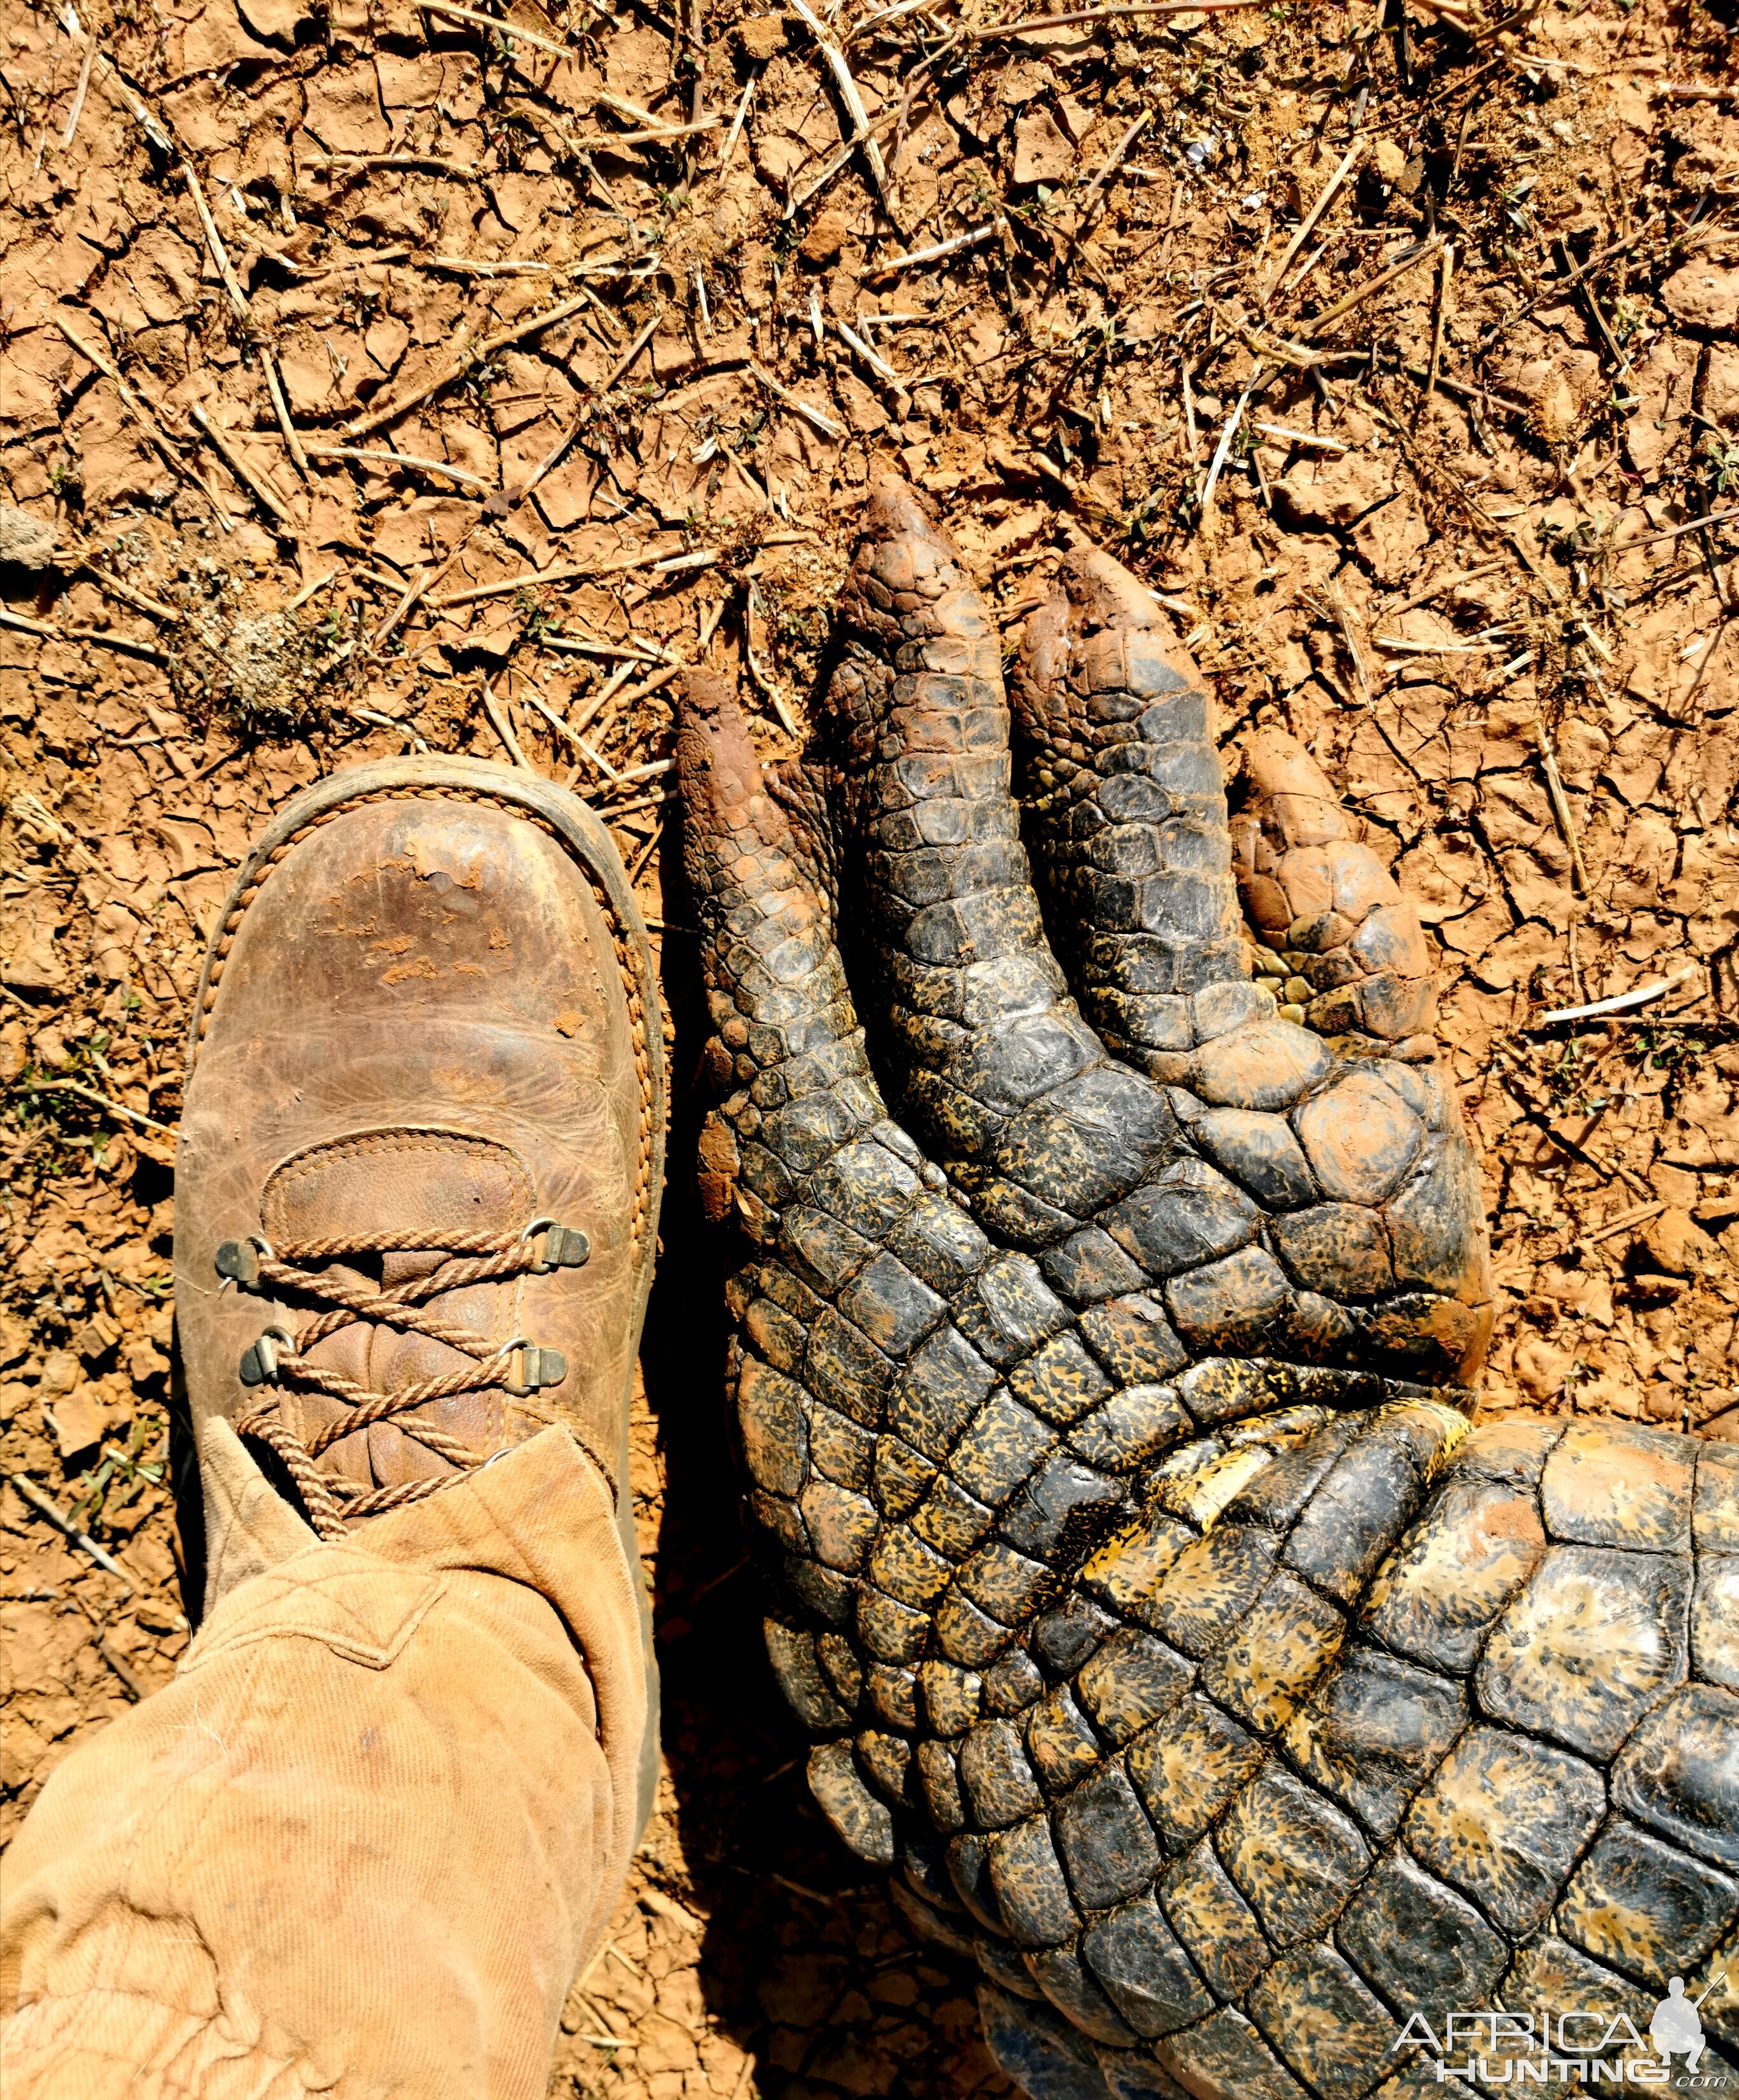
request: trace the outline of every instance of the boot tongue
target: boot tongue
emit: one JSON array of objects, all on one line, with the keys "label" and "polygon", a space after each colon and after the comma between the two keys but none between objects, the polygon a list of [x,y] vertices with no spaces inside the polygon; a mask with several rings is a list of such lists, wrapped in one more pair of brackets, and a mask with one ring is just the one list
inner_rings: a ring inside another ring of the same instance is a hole
[{"label": "boot tongue", "polygon": [[[361,1132],[302,1149],[275,1167],[262,1194],[261,1218],[265,1237],[274,1245],[324,1239],[395,1240],[426,1230],[433,1240],[456,1233],[497,1234],[522,1229],[532,1220],[535,1189],[532,1175],[515,1153],[499,1144],[458,1132],[422,1127]],[[389,1255],[386,1282],[428,1266],[426,1255]]]}]

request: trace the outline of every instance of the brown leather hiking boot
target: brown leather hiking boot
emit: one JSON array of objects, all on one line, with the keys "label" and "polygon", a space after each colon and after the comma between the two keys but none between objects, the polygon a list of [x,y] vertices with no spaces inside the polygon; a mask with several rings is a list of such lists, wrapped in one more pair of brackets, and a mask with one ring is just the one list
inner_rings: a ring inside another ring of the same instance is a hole
[{"label": "brown leather hiking boot", "polygon": [[567,1428],[612,1486],[630,1566],[637,1558],[627,1479],[629,1385],[653,1264],[666,1102],[656,995],[642,927],[610,837],[579,801],[541,778],[442,757],[391,761],[344,770],[297,796],[253,849],[226,906],[205,962],[192,1036],[179,1162],[175,1268],[180,1341],[195,1428],[225,1416],[324,1538],[439,1490],[554,1423]]}]

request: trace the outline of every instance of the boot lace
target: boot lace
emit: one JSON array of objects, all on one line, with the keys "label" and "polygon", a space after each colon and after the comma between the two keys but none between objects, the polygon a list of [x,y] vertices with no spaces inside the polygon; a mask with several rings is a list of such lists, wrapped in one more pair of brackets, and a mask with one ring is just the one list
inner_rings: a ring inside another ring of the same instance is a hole
[{"label": "boot lace", "polygon": [[[544,1426],[556,1418],[531,1396],[564,1379],[568,1367],[563,1353],[517,1336],[504,1342],[442,1317],[422,1301],[470,1286],[582,1265],[590,1251],[585,1233],[542,1217],[516,1233],[411,1232],[270,1242],[259,1235],[220,1246],[214,1261],[218,1275],[242,1290],[312,1301],[328,1308],[300,1326],[273,1324],[242,1354],[238,1373],[246,1388],[272,1388],[236,1425],[236,1434],[258,1440],[274,1452],[296,1486],[316,1535],[329,1541],[346,1537],[349,1523],[417,1501],[457,1482],[501,1454],[481,1452],[448,1431],[417,1418],[416,1410],[431,1402],[469,1394],[499,1391],[528,1422]],[[307,1357],[316,1343],[351,1326],[377,1323],[444,1344],[473,1359],[472,1365],[386,1393]],[[454,1468],[447,1474],[371,1489],[317,1465],[318,1458],[333,1443],[376,1422],[388,1421]],[[311,1264],[392,1253],[439,1254],[448,1257],[429,1273],[379,1290]],[[284,1399],[298,1389],[340,1401],[345,1411],[304,1438],[285,1418]]]}]

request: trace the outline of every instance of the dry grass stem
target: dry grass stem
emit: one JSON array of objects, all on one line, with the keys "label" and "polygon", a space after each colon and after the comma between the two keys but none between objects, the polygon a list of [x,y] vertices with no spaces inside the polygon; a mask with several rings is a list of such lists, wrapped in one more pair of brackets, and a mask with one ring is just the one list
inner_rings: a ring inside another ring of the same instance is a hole
[{"label": "dry grass stem", "polygon": [[201,404],[194,404],[189,412],[193,421],[205,435],[227,465],[280,524],[290,528],[292,521],[286,502],[261,473],[250,467],[240,451],[210,417]]},{"label": "dry grass stem", "polygon": [[576,148],[589,151],[610,150],[620,147],[682,138],[718,130],[723,119],[714,117],[678,125],[657,125],[638,130],[576,137],[572,143]]},{"label": "dry grass stem", "polygon": [[898,373],[843,321],[836,321],[835,326],[841,338],[879,377],[894,385],[898,383]]},{"label": "dry grass stem", "polygon": [[1533,1026],[1541,1026],[1598,1017],[1622,1012],[1653,1002],[1688,979],[1697,975],[1701,965],[1692,964],[1680,968],[1667,977],[1655,980],[1622,994],[1578,1007],[1556,1009],[1540,1015]]},{"label": "dry grass stem", "polygon": [[1201,501],[1201,518],[1204,523],[1209,514],[1216,490],[1238,429],[1251,397],[1263,382],[1263,369],[1259,361],[1252,368],[1251,375],[1225,426],[1211,464]]},{"label": "dry grass stem", "polygon": [[95,53],[95,42],[86,39],[71,110],[60,141],[63,153],[70,149],[73,145],[86,99]]},{"label": "dry grass stem", "polygon": [[446,370],[411,392],[348,423],[344,428],[344,435],[353,438],[367,435],[399,418],[437,393],[495,352],[531,337],[580,311],[588,303],[585,295],[577,295],[480,340]]},{"label": "dry grass stem", "polygon": [[994,24],[970,33],[975,40],[984,41],[1054,28],[1076,26],[1106,20],[1134,18],[1161,18],[1187,14],[1217,14],[1235,11],[1262,4],[1264,0],[1163,0],[1163,3],[1109,6],[1076,11],[1022,18],[1014,21]]},{"label": "dry grass stem", "polygon": [[488,494],[493,492],[493,484],[483,478],[448,463],[395,451],[380,451],[316,442],[304,446],[310,457],[346,460],[375,467],[416,470],[434,474]]},{"label": "dry grass stem", "polygon": [[171,471],[204,496],[217,514],[224,532],[230,529],[227,514],[208,485],[190,468],[166,435],[155,413],[122,376],[118,368],[105,355],[85,341],[73,328],[63,314],[54,315],[55,325],[71,346],[114,384],[123,404],[140,425]]},{"label": "dry grass stem", "polygon": [[47,640],[63,642],[84,642],[161,663],[168,660],[162,651],[154,646],[103,629],[54,627],[0,607],[0,624]]},{"label": "dry grass stem", "polygon": [[823,435],[836,442],[845,435],[840,426],[819,407],[804,399],[767,373],[761,365],[751,360],[748,368],[757,380],[776,398],[803,416]]},{"label": "dry grass stem", "polygon": [[1308,214],[1300,223],[1262,293],[1258,305],[1265,310],[1278,290],[1286,274],[1341,187],[1363,157],[1368,141],[1357,138],[1325,183]]},{"label": "dry grass stem", "polygon": [[[466,164],[434,156],[390,152],[376,154],[340,154],[316,153],[307,156],[306,163],[310,168],[364,171],[377,169],[424,170],[472,183],[483,179],[479,171]],[[364,267],[378,258],[372,257],[360,259],[351,267]]]},{"label": "dry grass stem", "polygon": [[196,172],[190,162],[183,162],[183,172],[203,228],[210,254],[236,315],[245,318],[249,311],[249,302],[232,265]]},{"label": "dry grass stem", "polygon": [[1327,329],[1378,293],[1437,255],[1445,245],[1441,237],[1435,237],[1420,245],[1415,250],[1372,278],[1368,279],[1322,312],[1294,329],[1293,334],[1307,341]]},{"label": "dry grass stem", "polygon": [[260,348],[261,361],[275,412],[291,458],[305,482],[312,479],[307,455],[289,410],[275,360],[269,347],[263,344]]},{"label": "dry grass stem", "polygon": [[854,127],[854,135],[847,143],[861,149],[885,207],[891,209],[887,174],[859,89],[841,50],[807,0],[791,0],[791,4],[810,29],[835,79]]},{"label": "dry grass stem", "polygon": [[527,43],[559,60],[578,60],[578,54],[513,22],[452,3],[450,0],[417,0],[417,11],[444,18],[456,20],[486,29],[509,40]]},{"label": "dry grass stem", "polygon": [[1273,423],[1252,419],[1252,427],[1262,434],[1285,444],[1299,445],[1340,456],[1347,455],[1353,448],[1340,440]]},{"label": "dry grass stem", "polygon": [[985,224],[925,249],[900,254],[872,267],[864,274],[867,281],[951,256],[991,239],[1006,227],[1008,223],[1005,218],[999,217]]},{"label": "dry grass stem", "polygon": [[527,770],[535,770],[516,738],[510,722],[497,701],[488,678],[479,682],[479,692],[488,718],[514,767]]},{"label": "dry grass stem", "polygon": [[130,1591],[132,1584],[123,1567],[73,1523],[36,1484],[21,1473],[9,1471],[2,1476],[31,1505],[111,1575],[121,1580]]},{"label": "dry grass stem", "polygon": [[1437,383],[1444,335],[1449,315],[1455,250],[1452,244],[1444,246],[1426,381],[1415,417],[1415,427],[1428,407]]},{"label": "dry grass stem", "polygon": [[748,111],[760,77],[757,73],[752,76],[745,86],[729,130],[718,167],[721,176],[729,170],[736,144],[743,130]]}]

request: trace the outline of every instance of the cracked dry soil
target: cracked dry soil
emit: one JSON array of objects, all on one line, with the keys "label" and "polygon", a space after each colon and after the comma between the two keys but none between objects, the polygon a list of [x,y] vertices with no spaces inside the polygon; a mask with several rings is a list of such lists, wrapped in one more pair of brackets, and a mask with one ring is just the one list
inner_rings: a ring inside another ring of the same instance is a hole
[{"label": "cracked dry soil", "polygon": [[[1203,10],[1028,25],[983,0],[809,11],[708,0],[509,7],[500,26],[395,0],[97,0],[87,12],[7,1],[0,145],[1,1044],[7,1242],[0,1341],[0,1626],[7,1670],[0,1834],[9,1835],[59,1758],[174,1670],[199,1576],[172,1500],[188,1457],[177,1427],[168,1265],[181,1044],[205,931],[249,837],[296,788],[340,762],[426,744],[569,778],[613,827],[661,951],[677,1096],[673,1176],[636,1421],[633,1486],[664,1663],[667,1775],[609,1943],[570,2001],[552,2091],[658,2100],[1005,2091],[978,2038],[970,1977],[909,1933],[821,1824],[761,1652],[719,1404],[721,1255],[689,1185],[702,1017],[669,805],[669,655],[740,673],[770,754],[793,748],[866,480],[891,464],[935,491],[1013,646],[1061,553],[1085,535],[1160,591],[1217,690],[1222,742],[1270,721],[1307,740],[1415,898],[1440,950],[1449,1056],[1486,1174],[1501,1307],[1485,1410],[1604,1414],[1739,1438],[1738,835],[1739,134],[1732,0]],[[1541,1017],[1666,978],[1657,1001],[1578,1026]],[[978,233],[937,260],[887,270],[892,258]],[[815,24],[841,52],[868,143]],[[45,1501],[108,1556],[64,1538]]]}]

